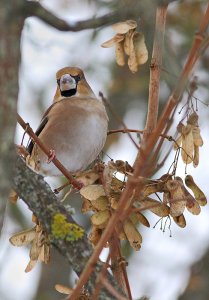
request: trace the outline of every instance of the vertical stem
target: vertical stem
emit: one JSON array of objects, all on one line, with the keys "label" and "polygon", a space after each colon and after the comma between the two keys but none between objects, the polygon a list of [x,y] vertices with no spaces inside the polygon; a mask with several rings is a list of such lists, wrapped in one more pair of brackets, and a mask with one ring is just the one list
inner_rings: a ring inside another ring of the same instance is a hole
[{"label": "vertical stem", "polygon": [[158,111],[159,101],[160,77],[160,73],[162,61],[162,56],[164,40],[164,36],[166,19],[167,9],[167,5],[163,6],[157,7],[156,16],[156,21],[155,32],[151,62],[150,67],[150,78],[149,89],[148,110],[147,117],[144,136],[146,138],[153,130],[156,126],[157,122]]}]

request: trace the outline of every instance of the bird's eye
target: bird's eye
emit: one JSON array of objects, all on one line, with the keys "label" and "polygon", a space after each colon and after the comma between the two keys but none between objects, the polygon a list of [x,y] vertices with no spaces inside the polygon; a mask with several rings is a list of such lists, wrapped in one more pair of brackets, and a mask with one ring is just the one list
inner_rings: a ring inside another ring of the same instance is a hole
[{"label": "bird's eye", "polygon": [[76,76],[71,75],[71,77],[73,77],[77,83],[81,80],[81,79],[80,75],[74,75]]}]

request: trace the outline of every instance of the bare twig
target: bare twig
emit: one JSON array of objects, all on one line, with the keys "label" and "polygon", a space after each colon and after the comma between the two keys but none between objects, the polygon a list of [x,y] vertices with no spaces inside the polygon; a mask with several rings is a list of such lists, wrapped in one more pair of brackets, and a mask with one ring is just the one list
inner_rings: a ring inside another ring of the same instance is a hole
[{"label": "bare twig", "polygon": [[[18,123],[22,126],[22,128],[26,130],[28,134],[45,154],[49,157],[50,157],[50,149],[47,148],[36,135],[33,131],[31,127],[27,124],[24,121],[20,116],[18,113],[17,118]],[[60,162],[58,159],[54,158],[53,158],[52,162],[61,172],[69,181],[71,185],[72,184],[74,188],[79,189],[83,186],[76,180],[73,177],[68,171]]]},{"label": "bare twig", "polygon": [[145,129],[144,137],[146,138],[153,130],[156,126],[158,113],[159,100],[160,78],[160,74],[162,62],[162,57],[164,42],[165,25],[166,21],[167,9],[167,5],[157,7],[156,16],[156,22],[154,40],[152,56],[150,67],[150,75],[149,90],[148,111]]},{"label": "bare twig", "polygon": [[109,101],[105,98],[102,92],[99,92],[99,96],[101,97],[103,102],[104,102],[105,106],[108,107],[108,108],[112,114],[119,124],[123,126],[130,139],[139,151],[139,146],[135,141],[129,131],[126,125],[123,121],[115,112],[112,106]]}]

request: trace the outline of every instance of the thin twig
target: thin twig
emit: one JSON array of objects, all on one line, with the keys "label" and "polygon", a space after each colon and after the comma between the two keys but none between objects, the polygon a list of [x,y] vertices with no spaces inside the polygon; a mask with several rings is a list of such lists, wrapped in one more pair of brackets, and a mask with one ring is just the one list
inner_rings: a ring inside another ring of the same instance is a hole
[{"label": "thin twig", "polygon": [[150,67],[150,74],[149,91],[148,110],[146,123],[144,137],[146,138],[153,130],[156,126],[158,114],[159,99],[160,79],[160,74],[162,62],[162,55],[164,43],[164,39],[165,27],[167,11],[167,5],[157,7],[156,16],[156,22],[154,39],[152,57]]},{"label": "thin twig", "polygon": [[[50,149],[47,148],[36,135],[33,131],[29,124],[24,122],[24,120],[19,116],[21,115],[17,114],[17,120],[24,130],[26,130],[28,134],[34,141],[45,154],[49,157],[50,157]],[[73,186],[75,188],[79,190],[82,186],[78,181],[73,178],[73,177],[68,171],[60,162],[58,159],[54,158],[53,158],[52,162],[61,172],[69,181]]]},{"label": "thin twig", "polygon": [[128,130],[127,126],[126,125],[123,121],[115,112],[112,106],[109,101],[105,98],[102,92],[99,92],[99,95],[104,103],[107,108],[108,106],[108,108],[112,114],[119,124],[123,126],[127,133],[129,137],[138,150],[139,150],[139,145],[136,143]]}]

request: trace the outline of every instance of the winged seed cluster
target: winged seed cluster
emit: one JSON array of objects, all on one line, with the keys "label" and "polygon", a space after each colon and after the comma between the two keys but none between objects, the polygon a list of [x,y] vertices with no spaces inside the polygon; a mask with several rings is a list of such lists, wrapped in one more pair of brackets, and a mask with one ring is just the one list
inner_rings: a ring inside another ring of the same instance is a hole
[{"label": "winged seed cluster", "polygon": [[115,46],[116,61],[119,66],[125,66],[125,56],[128,55],[128,65],[130,70],[134,73],[138,71],[138,66],[147,62],[148,56],[148,52],[145,43],[144,39],[144,35],[140,32],[136,32],[137,23],[133,20],[127,20],[127,21],[116,23],[112,25],[113,30],[116,32],[115,36],[101,45],[102,47],[107,48]]}]

